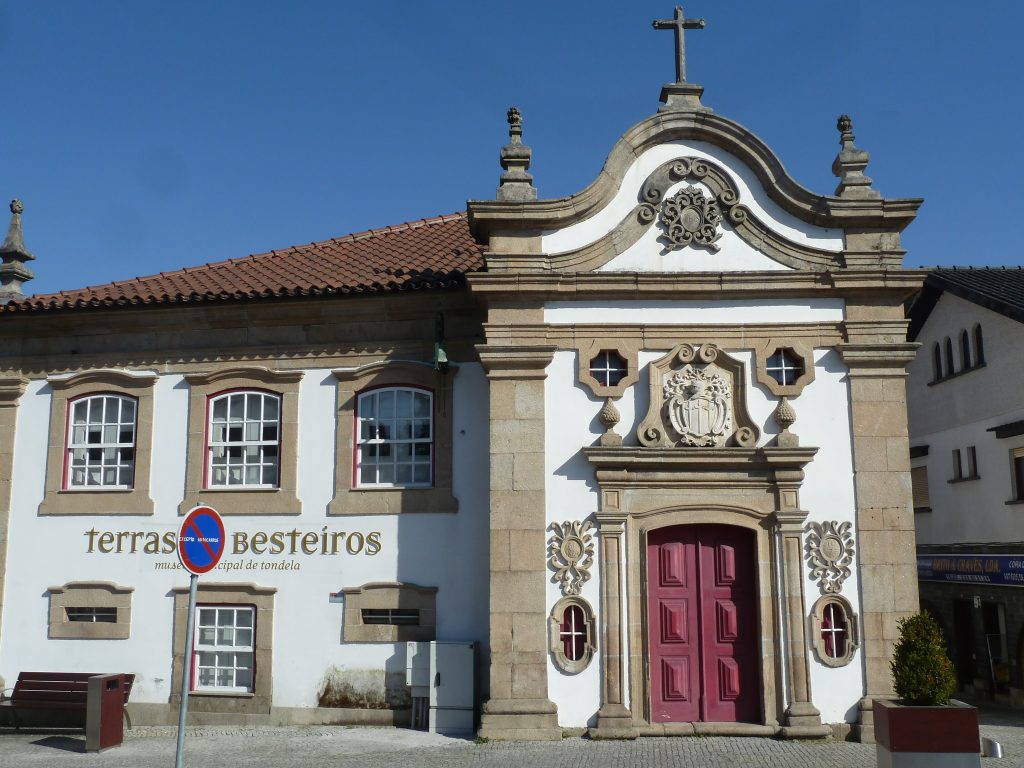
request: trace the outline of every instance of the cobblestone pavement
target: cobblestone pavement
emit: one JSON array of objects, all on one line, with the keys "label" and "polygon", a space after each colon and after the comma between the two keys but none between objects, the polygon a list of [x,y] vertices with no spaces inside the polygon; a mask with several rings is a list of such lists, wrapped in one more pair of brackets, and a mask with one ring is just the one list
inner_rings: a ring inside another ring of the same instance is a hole
[{"label": "cobblestone pavement", "polygon": [[[875,765],[875,747],[845,742],[791,742],[760,738],[711,737],[645,738],[634,741],[594,742],[574,736],[552,743],[486,742],[482,743],[390,728],[297,727],[287,728],[261,728],[205,727],[187,729],[185,766],[216,766],[220,768],[251,768],[255,765],[282,768],[332,767],[389,768],[412,766],[427,768],[619,768],[682,768],[867,768]],[[22,768],[72,766],[76,768],[170,768],[174,760],[176,729],[169,727],[138,727],[128,732],[124,745],[99,754],[85,754],[82,732],[26,732],[0,731],[0,767]],[[982,759],[982,768],[1024,768],[1024,712],[984,716],[982,734],[999,740],[1004,750],[1004,759]]]}]

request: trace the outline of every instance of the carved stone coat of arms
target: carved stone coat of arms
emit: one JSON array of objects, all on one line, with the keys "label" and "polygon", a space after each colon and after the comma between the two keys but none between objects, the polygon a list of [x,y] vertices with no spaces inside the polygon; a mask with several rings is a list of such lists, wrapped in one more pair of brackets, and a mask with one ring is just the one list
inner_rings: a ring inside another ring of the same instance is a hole
[{"label": "carved stone coat of arms", "polygon": [[751,446],[757,442],[758,430],[746,412],[742,381],[742,363],[730,357],[711,343],[700,346],[683,344],[650,365],[651,404],[649,412],[637,431],[640,444],[651,447],[692,446],[719,447],[728,445]]}]

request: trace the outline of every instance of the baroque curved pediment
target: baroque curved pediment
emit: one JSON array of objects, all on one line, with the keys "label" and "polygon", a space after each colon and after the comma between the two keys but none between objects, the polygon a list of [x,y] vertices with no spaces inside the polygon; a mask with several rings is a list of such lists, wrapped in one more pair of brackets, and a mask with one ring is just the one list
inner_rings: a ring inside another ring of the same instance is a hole
[{"label": "baroque curved pediment", "polygon": [[548,258],[551,268],[562,271],[581,271],[598,269],[633,247],[652,227],[659,231],[658,242],[666,252],[690,247],[718,251],[718,242],[727,226],[750,248],[791,269],[828,270],[845,266],[841,252],[798,242],[781,234],[759,217],[741,199],[741,192],[729,172],[719,164],[700,156],[685,156],[666,161],[649,174],[640,187],[634,207],[606,234],[578,248],[551,254]]},{"label": "baroque curved pediment", "polygon": [[696,447],[755,446],[760,432],[746,409],[743,364],[712,344],[695,345],[683,343],[649,366],[650,404],[649,411],[637,429],[637,438],[641,445],[653,448],[680,447]]}]

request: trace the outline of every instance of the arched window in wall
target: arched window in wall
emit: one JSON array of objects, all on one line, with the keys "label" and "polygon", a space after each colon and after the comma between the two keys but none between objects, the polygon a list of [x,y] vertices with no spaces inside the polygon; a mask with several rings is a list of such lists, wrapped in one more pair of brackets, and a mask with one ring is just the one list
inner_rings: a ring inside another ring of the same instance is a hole
[{"label": "arched window in wall", "polygon": [[933,358],[933,380],[937,381],[943,378],[942,362],[941,351],[939,343],[935,342],[933,346],[932,354]]},{"label": "arched window in wall", "polygon": [[976,366],[981,366],[985,364],[984,350],[981,324],[976,324],[973,329],[974,339],[974,361]]},{"label": "arched window in wall", "polygon": [[953,345],[950,338],[946,337],[944,341],[946,370],[945,373],[946,377],[951,376],[955,373],[954,360]]},{"label": "arched window in wall", "polygon": [[961,331],[960,343],[961,365],[961,370],[965,371],[970,369],[972,366],[969,334],[966,329]]}]

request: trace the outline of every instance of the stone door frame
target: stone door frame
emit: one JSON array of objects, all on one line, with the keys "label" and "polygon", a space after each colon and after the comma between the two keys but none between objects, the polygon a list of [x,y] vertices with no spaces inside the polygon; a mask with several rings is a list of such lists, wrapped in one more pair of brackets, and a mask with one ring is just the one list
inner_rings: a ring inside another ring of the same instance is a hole
[{"label": "stone door frame", "polygon": [[[803,587],[802,531],[807,512],[799,508],[799,490],[806,466],[817,452],[817,448],[655,448],[594,446],[583,451],[595,468],[600,492],[600,506],[596,516],[600,538],[602,698],[594,738],[619,738],[650,734],[694,732],[699,725],[705,732],[762,733],[798,737],[820,736],[830,731],[811,702]],[[743,724],[651,724],[648,621],[647,617],[646,562],[647,533],[662,527],[690,524],[723,524],[751,529],[755,536],[758,623],[760,627],[762,725]]]}]

